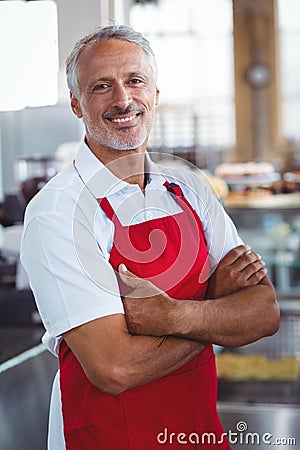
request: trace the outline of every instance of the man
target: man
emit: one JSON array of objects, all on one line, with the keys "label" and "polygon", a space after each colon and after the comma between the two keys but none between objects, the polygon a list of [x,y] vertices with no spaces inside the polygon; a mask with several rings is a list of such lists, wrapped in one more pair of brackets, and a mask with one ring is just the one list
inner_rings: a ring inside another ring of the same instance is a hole
[{"label": "man", "polygon": [[[213,433],[220,448],[229,449],[216,412],[216,377],[212,343],[231,346],[242,345],[277,331],[279,314],[274,292],[260,257],[242,244],[231,221],[205,184],[190,172],[181,175],[179,181],[171,169],[166,175],[153,163],[145,151],[159,97],[156,81],[157,72],[154,55],[146,39],[126,26],[113,26],[97,30],[77,43],[67,59],[67,75],[72,110],[85,124],[85,137],[73,163],[51,181],[34,199],[27,210],[22,248],[22,261],[28,273],[39,310],[47,331],[44,340],[49,349],[59,355],[60,375],[55,381],[50,416],[49,449],[153,450],[164,444],[167,448],[181,448],[183,438],[191,448],[210,448],[216,444],[202,442],[204,433]],[[64,436],[62,435],[59,388],[61,392]]]}]

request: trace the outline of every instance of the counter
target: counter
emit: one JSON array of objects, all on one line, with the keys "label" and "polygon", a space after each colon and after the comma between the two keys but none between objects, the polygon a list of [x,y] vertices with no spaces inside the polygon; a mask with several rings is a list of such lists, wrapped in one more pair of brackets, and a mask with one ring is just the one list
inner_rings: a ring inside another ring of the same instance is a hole
[{"label": "counter", "polygon": [[[219,380],[218,407],[222,423],[226,432],[232,432],[232,448],[236,450],[249,449],[265,449],[277,447],[293,450],[300,447],[300,379],[291,381],[253,381],[249,380],[241,381],[231,381]],[[235,349],[228,349],[228,351],[245,355],[253,355],[258,354],[273,358],[290,355],[298,358],[300,354],[300,297],[279,299],[281,314],[281,323],[280,330],[274,336],[264,338],[254,343]]]},{"label": "counter", "polygon": [[232,450],[244,450],[248,449],[259,450],[267,450],[271,448],[281,448],[287,450],[294,450],[299,449],[300,437],[300,431],[299,427],[300,417],[300,406],[295,406],[263,404],[225,403],[220,403],[218,406],[221,421],[225,431],[228,435]]}]

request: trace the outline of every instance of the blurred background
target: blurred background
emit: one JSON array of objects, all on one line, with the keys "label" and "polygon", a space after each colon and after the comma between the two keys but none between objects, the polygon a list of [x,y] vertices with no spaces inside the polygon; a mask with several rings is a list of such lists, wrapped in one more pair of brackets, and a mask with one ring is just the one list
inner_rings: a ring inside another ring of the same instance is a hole
[{"label": "blurred background", "polygon": [[[276,289],[282,312],[281,329],[277,335],[234,351],[218,347],[219,407],[225,429],[237,431],[236,422],[246,420],[250,432],[274,434],[274,438],[297,438],[299,447],[300,393],[299,370],[300,348],[300,6],[299,0],[66,0],[0,1],[0,347],[0,450],[46,450],[47,413],[51,384],[58,362],[39,345],[43,330],[26,277],[19,262],[19,248],[25,205],[63,165],[71,161],[83,135],[83,125],[71,112],[64,72],[64,61],[76,40],[100,25],[126,23],[147,36],[156,54],[159,70],[160,103],[148,148],[155,153],[155,158],[172,164],[189,164],[190,170],[203,170],[210,185],[238,227],[241,237],[262,255]],[[287,441],[284,448],[298,448],[293,441]],[[256,441],[252,448],[265,448],[266,444]],[[250,447],[241,440],[234,449]]]}]

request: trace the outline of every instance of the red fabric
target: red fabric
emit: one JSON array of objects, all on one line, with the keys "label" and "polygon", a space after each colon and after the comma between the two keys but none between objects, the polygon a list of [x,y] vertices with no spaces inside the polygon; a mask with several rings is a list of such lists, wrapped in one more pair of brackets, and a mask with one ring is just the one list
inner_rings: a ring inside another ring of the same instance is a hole
[{"label": "red fabric", "polygon": [[[223,431],[216,410],[217,382],[213,350],[211,345],[191,361],[170,374],[148,384],[131,389],[117,396],[110,396],[93,386],[88,380],[75,356],[63,340],[60,349],[60,360],[61,386],[65,436],[67,450],[152,450],[164,448],[179,449],[184,445],[188,448],[199,449],[210,449],[216,446],[222,449],[230,449],[227,442],[217,445],[216,441],[222,441],[221,435]],[[198,216],[183,196],[179,186],[172,190],[183,211],[175,215],[149,221],[127,227],[122,226],[107,199],[98,199],[99,203],[109,218],[113,221],[115,228],[114,242],[110,257],[110,263],[116,271],[120,263],[125,263],[128,268],[139,276],[150,280],[174,298],[201,300],[205,294],[209,269],[206,245],[202,225]],[[214,433],[215,438],[203,437],[203,433]],[[126,287],[120,285],[121,292],[126,291]]]}]

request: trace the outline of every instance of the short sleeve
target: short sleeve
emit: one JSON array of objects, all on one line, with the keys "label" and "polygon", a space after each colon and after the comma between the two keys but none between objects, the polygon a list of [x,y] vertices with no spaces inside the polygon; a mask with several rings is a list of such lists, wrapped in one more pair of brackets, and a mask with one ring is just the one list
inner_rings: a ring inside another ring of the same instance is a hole
[{"label": "short sleeve", "polygon": [[38,309],[46,329],[50,335],[57,336],[77,326],[100,317],[124,312],[115,273],[108,261],[104,257],[100,250],[92,229],[88,227],[84,221],[76,218],[67,211],[66,214],[55,212],[39,215],[32,218],[26,225],[23,236],[21,250],[21,260],[28,274],[30,285],[34,294]]}]

